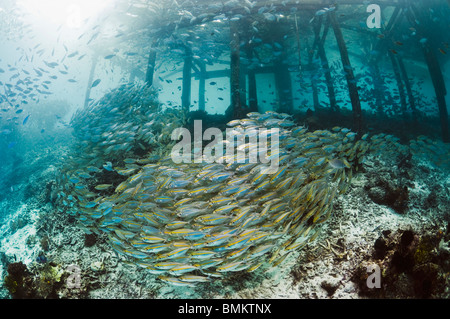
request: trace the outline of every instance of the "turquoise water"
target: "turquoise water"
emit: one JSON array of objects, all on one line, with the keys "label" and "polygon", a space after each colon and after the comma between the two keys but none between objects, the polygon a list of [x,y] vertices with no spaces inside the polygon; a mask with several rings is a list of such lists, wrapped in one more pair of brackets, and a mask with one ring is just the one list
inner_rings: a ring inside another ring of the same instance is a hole
[{"label": "turquoise water", "polygon": [[[309,1],[182,1],[38,1],[4,1],[0,1],[0,202],[2,278],[7,275],[8,265],[23,262],[32,272],[53,278],[51,288],[24,288],[26,298],[29,289],[38,297],[89,298],[89,289],[80,294],[63,293],[69,263],[77,264],[83,271],[101,275],[112,270],[110,256],[115,256],[118,263],[148,277],[154,287],[194,288],[221,282],[219,290],[229,286],[228,278],[244,274],[259,275],[267,268],[276,269],[306,250],[309,244],[318,241],[343,202],[369,199],[397,214],[433,216],[443,223],[448,219],[450,152],[448,120],[449,49],[449,7],[446,1],[383,2],[371,7],[369,2],[345,1],[336,6]],[[80,262],[86,247],[93,247],[104,257]],[[17,289],[6,279],[2,298],[18,297]],[[243,138],[229,149],[229,133]],[[445,237],[433,244],[445,247]],[[427,185],[431,173],[439,177]],[[374,166],[382,177],[375,177]],[[382,174],[391,170],[391,178]]]}]

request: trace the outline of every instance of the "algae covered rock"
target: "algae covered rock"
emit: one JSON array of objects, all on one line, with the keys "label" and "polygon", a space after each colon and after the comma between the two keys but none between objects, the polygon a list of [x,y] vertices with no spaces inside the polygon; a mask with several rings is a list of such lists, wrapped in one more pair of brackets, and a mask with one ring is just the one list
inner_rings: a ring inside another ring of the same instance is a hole
[{"label": "algae covered rock", "polygon": [[16,262],[8,265],[7,272],[8,270],[8,275],[4,277],[4,282],[5,286],[8,290],[13,298],[18,299],[25,298],[29,298],[33,296],[30,292],[30,273],[27,268],[26,265],[21,262]]}]

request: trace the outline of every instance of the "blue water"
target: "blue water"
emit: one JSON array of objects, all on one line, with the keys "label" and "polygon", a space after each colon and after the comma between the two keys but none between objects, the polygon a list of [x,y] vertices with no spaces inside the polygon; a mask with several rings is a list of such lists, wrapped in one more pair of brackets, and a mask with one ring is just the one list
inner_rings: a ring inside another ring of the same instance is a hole
[{"label": "blue water", "polygon": [[[93,167],[101,168],[111,162],[107,173],[88,171],[87,191],[95,191],[95,186],[112,184],[114,188],[97,189],[97,195],[108,197],[124,178],[115,176],[118,165],[126,166],[125,157],[160,159],[159,154],[146,153],[169,145],[172,129],[181,125],[192,130],[193,120],[203,119],[204,128],[217,127],[223,130],[228,121],[245,118],[248,112],[275,112],[288,114],[295,125],[304,126],[310,131],[323,130],[332,131],[333,127],[344,127],[358,133],[358,138],[384,133],[390,138],[378,137],[388,144],[391,137],[404,147],[405,154],[411,153],[415,165],[426,165],[447,174],[450,169],[450,156],[448,124],[450,75],[449,42],[450,9],[447,1],[407,1],[408,10],[402,9],[391,30],[390,18],[396,15],[395,6],[381,3],[381,28],[369,28],[366,1],[346,6],[308,5],[306,9],[293,1],[233,1],[223,2],[200,1],[144,3],[140,1],[38,1],[23,1],[1,0],[0,7],[0,220],[3,227],[12,221],[12,216],[24,205],[30,209],[50,208],[77,217],[67,205],[78,205],[77,193],[67,181],[67,174]],[[340,24],[351,65],[343,64],[345,54],[339,48],[330,18],[335,17]],[[348,90],[354,84],[362,112],[362,123],[355,121],[355,103]],[[382,156],[393,150],[384,144],[373,153]],[[184,82],[187,64],[191,63],[191,81]],[[234,61],[239,61],[240,76],[233,78]],[[63,205],[61,192],[73,197]],[[2,240],[13,234],[6,226]],[[147,123],[151,134],[141,136]],[[153,92],[147,92],[150,75]],[[334,101],[330,97],[330,85],[334,95]],[[92,225],[82,223],[83,229]],[[238,91],[232,91],[237,82]],[[239,56],[233,60],[237,49]],[[152,62],[152,52],[157,54]]]}]

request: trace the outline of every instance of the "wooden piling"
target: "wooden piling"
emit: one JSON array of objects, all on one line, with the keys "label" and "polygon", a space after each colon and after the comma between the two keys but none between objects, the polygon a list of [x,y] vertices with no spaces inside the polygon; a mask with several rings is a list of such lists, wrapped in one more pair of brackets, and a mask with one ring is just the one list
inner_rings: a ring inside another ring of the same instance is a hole
[{"label": "wooden piling", "polygon": [[350,97],[352,105],[353,116],[354,124],[354,128],[359,136],[361,136],[362,130],[362,116],[361,105],[358,91],[356,81],[351,64],[349,59],[348,52],[341,29],[337,20],[335,11],[329,13],[330,23],[334,31],[334,32],[340,52],[341,58],[342,63],[346,74],[346,78],[349,90]]},{"label": "wooden piling", "polygon": [[395,78],[397,83],[397,87],[399,92],[400,102],[401,108],[400,110],[404,118],[406,115],[406,108],[407,110],[406,98],[404,90],[404,87],[398,64],[394,54],[391,50],[388,50],[388,55],[391,61]]},{"label": "wooden piling", "polygon": [[241,101],[240,84],[240,51],[239,30],[238,26],[237,21],[230,21],[230,34],[231,40],[230,44],[231,48],[230,63],[230,69],[231,73],[230,80],[231,99],[232,117],[235,118],[241,118],[245,115],[242,109]]},{"label": "wooden piling", "polygon": [[384,94],[384,90],[382,89],[382,85],[383,81],[378,65],[375,61],[369,61],[371,69],[371,74],[373,79],[374,91],[375,101],[376,105],[376,109],[378,116],[382,117],[384,114],[383,105],[384,107],[384,100],[383,96]]},{"label": "wooden piling", "polygon": [[183,70],[182,89],[182,108],[187,111],[189,110],[191,103],[191,84],[192,78],[191,80],[192,68],[192,53],[190,48],[189,47],[185,47],[185,53]]},{"label": "wooden piling", "polygon": [[86,90],[85,95],[84,107],[86,108],[89,102],[91,90],[95,73],[96,64],[98,60],[98,56],[99,55],[95,54],[92,59],[90,71],[88,81]]},{"label": "wooden piling", "polygon": [[[336,101],[336,97],[332,78],[328,60],[326,54],[324,47],[324,43],[328,32],[330,23],[328,18],[327,21],[324,25],[324,29],[321,37],[317,43],[317,53],[321,61],[322,66],[325,70],[325,77],[328,93],[330,103],[330,107],[332,111],[340,111]],[[320,27],[318,31],[320,32]]]},{"label": "wooden piling", "polygon": [[[449,121],[447,107],[445,97],[447,93],[445,83],[440,65],[434,50],[437,50],[437,46],[432,43],[432,37],[430,37],[429,30],[423,27],[425,25],[429,25],[430,23],[429,19],[424,15],[411,3],[409,3],[409,10],[406,10],[406,15],[410,25],[416,29],[418,39],[426,38],[429,40],[425,43],[421,44],[424,55],[429,71],[435,91],[439,112],[442,140],[446,143],[450,143]],[[416,23],[419,19],[422,23]]]},{"label": "wooden piling", "polygon": [[148,86],[152,86],[156,60],[156,51],[153,47],[150,49],[147,67],[145,82]]},{"label": "wooden piling", "polygon": [[314,22],[313,29],[315,34],[313,44],[311,48],[306,40],[306,45],[308,53],[308,68],[312,76],[311,79],[311,85],[313,97],[313,103],[315,112],[318,112],[320,107],[320,103],[318,94],[317,83],[318,68],[314,64],[313,66],[314,51],[317,45],[320,41],[320,32],[322,20],[322,17],[318,17],[320,18]]},{"label": "wooden piling", "polygon": [[435,54],[428,48],[424,50],[425,56],[434,87],[436,95],[440,118],[442,139],[446,143],[450,143],[449,125],[448,118],[448,114],[445,97],[446,95],[446,91],[445,84],[440,66]]},{"label": "wooden piling", "polygon": [[292,86],[290,73],[287,65],[283,62],[284,58],[277,60],[275,67],[275,77],[276,85],[278,93],[279,107],[278,111],[281,113],[285,113],[292,114],[293,109]]},{"label": "wooden piling", "polygon": [[403,60],[400,56],[397,56],[397,60],[399,68],[408,97],[409,105],[412,112],[412,118],[414,122],[417,122],[417,114],[415,102],[411,86]]},{"label": "wooden piling", "polygon": [[[249,70],[248,68],[248,92],[249,96],[248,99],[249,111],[254,112],[258,111],[257,92],[256,74],[254,69],[250,68]],[[253,48],[249,46],[248,48],[247,46],[247,56],[248,60],[252,60],[253,56]]]},{"label": "wooden piling", "polygon": [[202,61],[200,61],[199,64],[200,71],[199,84],[199,111],[205,111],[205,91],[206,71],[206,64]]},{"label": "wooden piling", "polygon": [[298,23],[297,19],[297,15],[296,14],[294,15],[295,21],[295,26],[296,34],[297,46],[298,62],[299,64],[298,67],[300,73],[302,71],[301,52],[301,45],[299,31]]}]

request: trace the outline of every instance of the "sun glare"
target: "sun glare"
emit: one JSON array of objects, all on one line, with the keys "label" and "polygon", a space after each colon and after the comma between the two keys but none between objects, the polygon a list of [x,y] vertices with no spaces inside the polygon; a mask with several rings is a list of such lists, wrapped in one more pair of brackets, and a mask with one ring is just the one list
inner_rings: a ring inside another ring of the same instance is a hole
[{"label": "sun glare", "polygon": [[24,9],[37,18],[46,20],[59,25],[64,25],[69,28],[76,29],[83,27],[83,24],[88,20],[95,17],[113,1],[111,0],[20,0],[19,3]]}]

